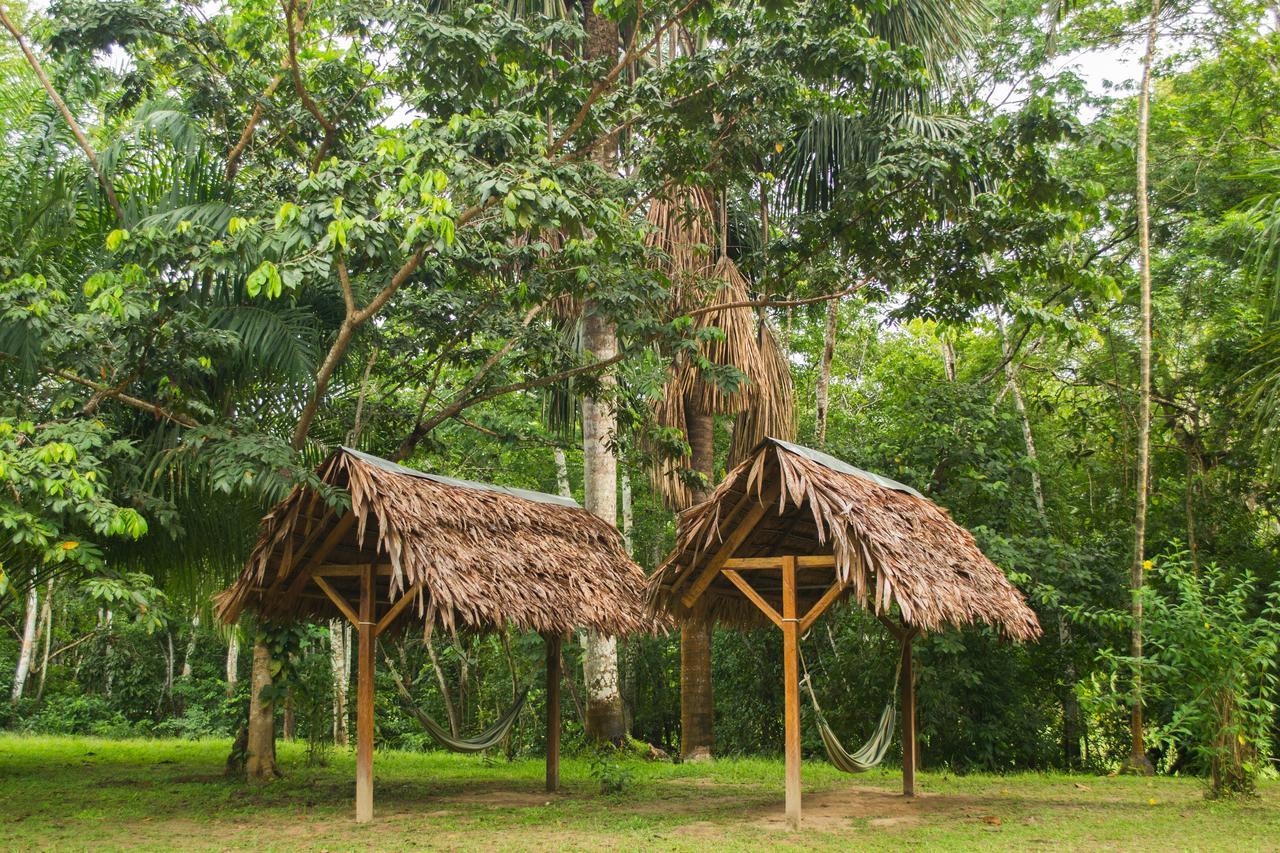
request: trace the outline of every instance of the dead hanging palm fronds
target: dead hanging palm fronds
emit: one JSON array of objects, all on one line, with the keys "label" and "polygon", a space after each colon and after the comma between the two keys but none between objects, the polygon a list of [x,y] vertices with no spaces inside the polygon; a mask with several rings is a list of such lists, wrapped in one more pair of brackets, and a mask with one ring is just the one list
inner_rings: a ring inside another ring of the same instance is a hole
[{"label": "dead hanging palm fronds", "polygon": [[[693,492],[683,475],[691,467],[691,456],[687,453],[675,458],[659,454],[650,469],[651,480],[667,506],[677,510],[689,507],[693,501]],[[683,438],[687,439],[688,429],[684,396],[679,391],[674,381],[669,381],[664,388],[663,397],[653,403],[654,418],[657,425],[665,430],[678,430]]]},{"label": "dead hanging palm fronds", "polygon": [[[687,436],[689,416],[738,415],[735,433],[742,431],[748,438],[734,440],[749,451],[762,436],[771,435],[789,438],[794,434],[793,393],[788,365],[763,317],[758,321],[751,309],[740,304],[751,300],[750,284],[721,246],[721,258],[713,265],[706,259],[715,240],[715,203],[709,191],[700,188],[680,187],[652,202],[646,216],[650,227],[647,244],[661,254],[660,268],[671,277],[671,308],[676,313],[696,311],[695,332],[705,336],[699,343],[697,357],[681,354],[674,361],[662,398],[653,405],[658,426],[678,429]],[[659,459],[651,469],[651,477],[667,504],[679,510],[690,506],[694,494],[683,475],[691,462],[687,455],[681,459]],[[738,382],[733,384],[729,368],[739,373]]]},{"label": "dead hanging palm fronds", "polygon": [[733,388],[708,379],[700,368],[687,360],[677,363],[676,379],[687,400],[686,405],[705,415],[721,415],[738,414],[749,409],[766,378],[766,369],[758,341],[753,311],[741,304],[750,300],[749,284],[734,262],[728,257],[722,257],[713,268],[709,286],[715,288],[715,292],[695,321],[696,333],[702,333],[715,328],[720,334],[701,341],[698,346],[700,357],[715,368],[734,368],[742,374],[742,380]]},{"label": "dead hanging palm fronds", "polygon": [[689,300],[699,295],[697,283],[706,277],[712,265],[710,258],[715,240],[713,226],[714,219],[712,199],[707,190],[696,187],[676,187],[670,192],[651,201],[645,216],[649,227],[646,237],[646,245],[660,254],[655,265],[669,276],[671,283],[670,303],[675,310],[687,310],[692,307]]},{"label": "dead hanging palm fronds", "polygon": [[738,415],[735,421],[728,463],[730,469],[750,454],[764,438],[773,437],[789,441],[794,440],[796,433],[794,410],[794,391],[789,362],[764,314],[759,317],[757,328],[762,374],[752,405]]},{"label": "dead hanging palm fronds", "polygon": [[[668,277],[670,284],[669,302],[672,312],[682,312],[699,305],[711,270],[710,253],[714,242],[712,197],[705,189],[678,185],[650,202],[645,216],[649,228],[645,240],[647,247],[655,252],[654,266]],[[692,492],[683,475],[691,463],[688,453],[674,458],[666,454],[666,448],[650,444],[648,449],[656,458],[649,471],[651,481],[667,505],[676,509],[686,508],[692,503]],[[653,402],[653,412],[656,424],[666,430],[677,430],[686,438],[688,433],[684,388],[691,381],[685,375],[687,368],[678,361],[673,366],[662,396]]]}]

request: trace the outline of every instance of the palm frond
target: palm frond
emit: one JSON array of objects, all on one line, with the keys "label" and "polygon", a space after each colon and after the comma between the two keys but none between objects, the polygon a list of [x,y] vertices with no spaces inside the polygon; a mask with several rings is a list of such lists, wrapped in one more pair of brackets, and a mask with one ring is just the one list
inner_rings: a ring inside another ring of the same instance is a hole
[{"label": "palm frond", "polygon": [[761,315],[758,324],[758,345],[761,357],[762,379],[752,405],[736,417],[727,467],[731,469],[751,454],[761,440],[768,437],[791,441],[797,436],[794,407],[794,386],[787,358],[766,317]]}]

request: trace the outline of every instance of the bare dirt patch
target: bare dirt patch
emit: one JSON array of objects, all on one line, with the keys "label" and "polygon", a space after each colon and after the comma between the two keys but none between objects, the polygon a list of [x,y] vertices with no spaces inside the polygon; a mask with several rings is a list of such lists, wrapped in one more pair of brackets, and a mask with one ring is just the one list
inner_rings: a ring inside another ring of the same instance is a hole
[{"label": "bare dirt patch", "polygon": [[557,795],[545,792],[534,792],[504,789],[492,789],[490,790],[467,791],[441,797],[439,801],[443,803],[494,808],[533,808],[547,806],[555,802]]},{"label": "bare dirt patch", "polygon": [[[966,819],[981,809],[984,802],[962,795],[923,793],[913,798],[905,798],[900,794],[870,787],[848,786],[804,795],[802,802],[802,823],[805,828],[820,831],[833,831],[848,827],[851,823],[858,822],[873,828],[884,829],[907,828],[934,818]],[[753,811],[747,815],[756,825],[773,830],[785,829],[785,804],[780,796],[776,801]]]}]

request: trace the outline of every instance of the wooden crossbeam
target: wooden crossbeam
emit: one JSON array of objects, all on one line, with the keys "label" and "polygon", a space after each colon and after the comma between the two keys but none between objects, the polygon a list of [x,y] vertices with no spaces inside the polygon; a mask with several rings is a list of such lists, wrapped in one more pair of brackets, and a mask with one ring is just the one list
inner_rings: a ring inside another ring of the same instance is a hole
[{"label": "wooden crossbeam", "polygon": [[425,581],[418,581],[403,594],[378,621],[374,629],[374,637],[380,636],[421,591],[425,585]]},{"label": "wooden crossbeam", "polygon": [[799,623],[799,633],[804,634],[831,605],[847,586],[844,582],[836,581],[825,593],[809,610]]},{"label": "wooden crossbeam", "polygon": [[893,636],[901,642],[904,638],[908,630],[905,626],[900,626],[882,614],[877,614],[877,619],[889,632]]},{"label": "wooden crossbeam", "polygon": [[[307,557],[299,570],[301,575],[310,575],[314,569],[322,564],[336,545],[347,533],[356,521],[356,514],[352,511],[348,511],[330,530],[314,553]],[[313,533],[317,533],[324,528],[322,524]],[[277,584],[283,579],[283,575],[277,579]],[[283,572],[288,567],[281,567]]]},{"label": "wooden crossbeam", "polygon": [[[297,549],[292,548],[292,536],[290,538],[275,578],[271,585],[265,592],[264,598],[269,606],[271,601],[292,572],[296,559],[305,557],[324,529],[324,522],[333,515],[333,508],[328,506],[321,522],[306,537],[301,547]],[[296,580],[287,589],[285,595],[277,609],[281,611],[286,610],[296,598],[301,588],[300,582]],[[305,566],[304,570],[299,572],[299,578],[306,578]]]},{"label": "wooden crossbeam", "polygon": [[[335,577],[362,577],[366,570],[373,564],[367,563],[357,564],[327,564],[316,567],[311,573],[316,576]],[[386,576],[392,574],[392,566],[388,564],[377,564],[374,571],[378,575]]]},{"label": "wooden crossbeam", "polygon": [[323,577],[313,575],[313,579],[316,584],[351,623],[358,626],[360,621],[356,612],[341,594],[336,591]]},{"label": "wooden crossbeam", "polygon": [[320,520],[310,531],[306,536],[301,546],[286,556],[281,565],[280,573],[282,578],[287,578],[291,573],[298,559],[305,559],[312,547],[321,536],[326,528],[326,525],[335,513],[333,507],[327,507]]},{"label": "wooden crossbeam", "polygon": [[686,608],[691,607],[711,583],[736,550],[745,540],[768,510],[772,498],[767,496],[762,501],[752,505],[723,542],[721,546],[706,564],[689,589],[680,599]]},{"label": "wooden crossbeam", "polygon": [[783,621],[781,615],[735,570],[726,568],[722,570],[723,574],[779,628],[783,628]]},{"label": "wooden crossbeam", "polygon": [[[782,570],[784,557],[736,557],[728,559],[723,565],[736,570],[764,570],[773,569]],[[835,568],[835,557],[831,555],[807,555],[795,557],[797,568],[802,569],[825,568]]]},{"label": "wooden crossbeam", "polygon": [[781,570],[783,565],[783,559],[779,557],[747,557],[745,558],[730,558],[724,562],[724,569],[743,570],[761,570],[774,569]]},{"label": "wooden crossbeam", "polygon": [[286,589],[279,606],[277,609],[282,612],[287,612],[297,598],[302,596],[302,591],[311,579],[311,573],[306,571],[300,571],[294,578]]}]

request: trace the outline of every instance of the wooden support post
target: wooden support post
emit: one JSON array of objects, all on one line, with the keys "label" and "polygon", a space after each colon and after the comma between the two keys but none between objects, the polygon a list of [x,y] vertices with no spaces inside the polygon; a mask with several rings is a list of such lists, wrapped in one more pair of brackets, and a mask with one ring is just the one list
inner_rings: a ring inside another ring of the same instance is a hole
[{"label": "wooden support post", "polygon": [[356,820],[360,823],[370,822],[373,817],[373,749],[374,727],[375,607],[374,566],[366,567],[361,579],[361,592],[359,604],[358,634],[359,638],[358,655],[356,793]]},{"label": "wooden support post", "polygon": [[551,792],[558,791],[559,779],[561,721],[561,704],[560,700],[561,678],[560,664],[562,639],[559,634],[545,634],[544,639],[546,650],[547,727],[546,734],[546,791]]},{"label": "wooden support post", "polygon": [[786,781],[785,808],[787,827],[792,830],[799,830],[801,817],[801,745],[798,660],[798,624],[796,594],[796,561],[794,557],[784,557],[782,570],[783,644],[785,695],[784,713],[785,723],[785,775]]},{"label": "wooden support post", "polygon": [[906,635],[902,642],[901,663],[902,746],[903,762],[903,793],[905,797],[915,797],[915,775],[917,759],[915,694],[912,661],[912,647],[915,631],[906,628]]}]

